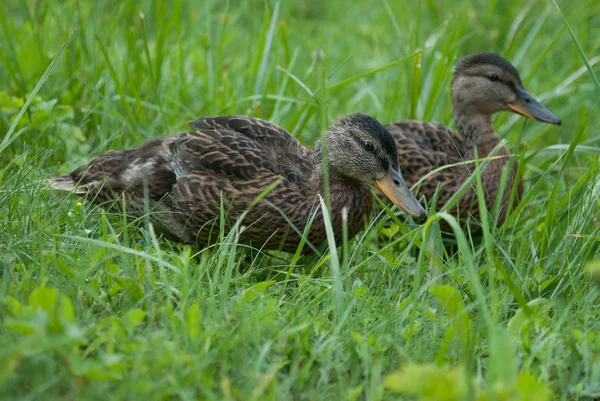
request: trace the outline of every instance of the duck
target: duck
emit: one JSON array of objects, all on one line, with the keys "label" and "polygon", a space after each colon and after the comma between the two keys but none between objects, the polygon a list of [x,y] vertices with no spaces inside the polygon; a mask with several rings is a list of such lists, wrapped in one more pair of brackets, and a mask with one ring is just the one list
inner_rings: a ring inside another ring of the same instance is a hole
[{"label": "duck", "polygon": [[161,138],[152,139],[135,148],[109,151],[72,171],[46,180],[51,188],[71,192],[109,210],[126,213],[131,218],[149,217],[155,231],[168,239],[204,248],[218,241],[221,223],[228,232],[237,226],[237,240],[258,249],[296,252],[307,229],[305,250],[310,249],[317,252],[327,241],[324,213],[319,198],[330,200],[328,208],[336,244],[343,239],[343,219],[347,218],[347,234],[350,239],[363,228],[370,215],[373,205],[370,184],[374,185],[402,210],[415,218],[425,218],[425,210],[411,193],[400,172],[396,143],[387,129],[376,118],[356,112],[336,119],[316,142],[312,151],[301,144],[286,130],[265,120],[243,116],[224,116],[208,117],[189,122],[192,130]]},{"label": "duck", "polygon": [[[481,179],[486,208],[490,211],[499,192],[503,172],[509,168],[511,152],[501,141],[493,127],[492,114],[503,111],[513,112],[538,121],[561,126],[561,120],[549,110],[538,102],[525,88],[517,70],[508,60],[494,52],[480,52],[463,57],[454,71],[451,86],[452,110],[458,133],[442,123],[410,120],[386,124],[396,143],[401,171],[408,186],[413,187],[421,180],[417,195],[431,200],[438,190],[436,205],[442,208],[470,177],[475,171],[475,163],[469,163],[445,168],[433,173],[438,168],[475,159],[475,149],[478,159],[493,156],[481,173]],[[476,182],[472,181],[469,187],[459,200],[453,210],[464,230],[469,220],[481,221]],[[500,226],[505,221],[510,201],[512,188],[517,178],[518,163],[513,162],[502,193],[496,225]],[[517,206],[523,192],[523,185],[519,179],[513,202],[513,208]],[[480,224],[471,224],[470,229],[473,234],[482,232]],[[444,219],[440,223],[443,232],[451,232],[451,228]],[[499,147],[492,156],[490,152]]]}]

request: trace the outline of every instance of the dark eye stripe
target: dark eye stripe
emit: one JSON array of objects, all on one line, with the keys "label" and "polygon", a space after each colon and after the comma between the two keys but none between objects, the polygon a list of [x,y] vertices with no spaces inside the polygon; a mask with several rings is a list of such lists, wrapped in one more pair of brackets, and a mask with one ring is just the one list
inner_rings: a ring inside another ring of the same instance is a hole
[{"label": "dark eye stripe", "polygon": [[[512,81],[503,80],[500,76],[499,79],[495,81],[491,81],[494,82],[501,83],[508,86],[510,88],[514,91],[516,91],[516,84]],[[465,76],[476,77],[481,77],[485,78],[489,80],[487,76],[488,74],[481,76],[483,75],[477,74],[464,74]]]}]

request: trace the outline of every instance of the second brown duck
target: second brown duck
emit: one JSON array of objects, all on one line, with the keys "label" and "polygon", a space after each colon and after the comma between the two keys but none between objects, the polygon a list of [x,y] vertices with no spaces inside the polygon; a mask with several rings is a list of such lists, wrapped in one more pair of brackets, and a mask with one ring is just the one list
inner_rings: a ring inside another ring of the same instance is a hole
[{"label": "second brown duck", "polygon": [[[525,88],[517,70],[511,63],[496,53],[482,52],[467,56],[460,62],[454,73],[451,87],[453,112],[458,133],[440,123],[419,121],[401,121],[386,125],[396,141],[401,171],[407,184],[411,187],[431,171],[446,165],[474,160],[476,147],[478,158],[485,158],[501,142],[493,127],[491,115],[500,111],[508,111],[550,124],[561,125],[561,120],[532,97]],[[474,172],[475,165],[471,163],[442,169],[422,181],[418,194],[430,199],[439,187],[437,206],[439,211]],[[498,193],[503,171],[508,168],[511,152],[505,145],[493,155],[502,157],[489,161],[481,176],[486,207],[491,210]],[[469,216],[479,222],[480,214],[475,183],[474,181],[453,209],[463,224]],[[518,166],[515,161],[509,174],[501,200],[497,224],[504,223]],[[523,192],[522,183],[518,183],[516,202]],[[471,232],[480,231],[479,225],[471,225]],[[442,220],[442,229],[448,232],[449,226]]]}]

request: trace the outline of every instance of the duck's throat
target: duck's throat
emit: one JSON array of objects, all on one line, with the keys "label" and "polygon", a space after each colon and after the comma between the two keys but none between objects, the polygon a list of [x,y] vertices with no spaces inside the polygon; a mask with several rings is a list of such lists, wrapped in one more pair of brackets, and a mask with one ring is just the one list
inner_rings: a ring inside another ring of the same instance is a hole
[{"label": "duck's throat", "polygon": [[[348,238],[352,238],[356,233],[362,229],[366,217],[370,214],[373,202],[371,193],[368,185],[364,183],[344,176],[340,174],[335,169],[327,171],[328,180],[323,179],[325,175],[321,165],[313,173],[311,180],[311,187],[322,197],[325,204],[330,206],[330,212],[332,227],[337,241],[341,239],[344,215],[347,219]],[[317,204],[317,207],[321,208],[321,204]],[[322,213],[318,213],[322,218]]]},{"label": "duck's throat", "polygon": [[463,139],[463,142],[461,151],[464,157],[470,156],[474,156],[474,149],[477,148],[478,157],[486,157],[494,147],[499,143],[499,139],[493,127],[491,116],[482,114],[463,114],[455,116],[457,127]]},{"label": "duck's throat", "polygon": [[318,165],[314,170],[310,180],[310,188],[319,193],[324,199],[328,194],[333,202],[334,199],[341,202],[344,198],[363,197],[367,194],[370,194],[369,186],[362,182],[345,176],[331,166],[327,170],[323,169],[323,165]]}]

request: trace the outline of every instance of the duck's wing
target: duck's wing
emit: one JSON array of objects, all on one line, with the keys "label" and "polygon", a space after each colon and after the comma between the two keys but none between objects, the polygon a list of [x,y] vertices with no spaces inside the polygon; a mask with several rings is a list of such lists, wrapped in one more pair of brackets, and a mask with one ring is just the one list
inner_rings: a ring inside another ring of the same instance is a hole
[{"label": "duck's wing", "polygon": [[[187,133],[185,140],[178,145],[182,172],[174,185],[168,204],[178,217],[180,224],[178,236],[189,242],[209,243],[215,238],[210,225],[219,215],[222,205],[229,222],[233,222],[246,211],[242,238],[258,246],[268,244],[274,248],[285,239],[286,246],[294,247],[300,240],[299,234],[288,226],[290,221],[302,233],[313,199],[309,199],[306,192],[312,168],[310,152],[286,131],[275,125],[259,119],[232,116],[200,119],[191,123],[197,130]],[[264,196],[263,201],[256,201]]]},{"label": "duck's wing", "polygon": [[184,139],[185,133],[167,138],[150,140],[139,147],[121,150],[112,150],[94,159],[71,172],[46,180],[49,185],[55,189],[70,191],[89,198],[96,203],[102,203],[118,199],[121,195],[126,193],[142,199],[147,193],[147,198],[151,201],[158,201],[170,192],[172,186],[177,180],[177,171],[171,163],[172,156],[171,145]]},{"label": "duck's wing", "polygon": [[136,148],[110,151],[69,173],[47,180],[53,188],[71,191],[77,194],[92,197],[99,202],[110,201],[126,192],[129,196],[142,197],[146,193],[151,201],[157,201],[171,193],[173,186],[184,177],[193,176],[196,182],[203,176],[220,177],[226,182],[233,181],[245,187],[252,185],[261,186],[259,179],[265,175],[271,175],[299,185],[310,175],[311,165],[310,151],[303,146],[286,131],[263,120],[236,116],[208,118],[197,120],[192,124],[197,130],[149,141]]},{"label": "duck's wing", "polygon": [[205,132],[235,133],[234,136],[244,136],[261,149],[260,159],[259,163],[268,161],[270,165],[269,169],[293,182],[299,182],[310,175],[311,166],[310,159],[311,151],[302,145],[288,132],[282,128],[270,122],[260,119],[243,116],[220,116],[199,119],[189,122],[191,126]]},{"label": "duck's wing", "polygon": [[[460,150],[463,146],[462,136],[440,123],[417,121],[400,121],[386,126],[396,140],[401,171],[406,182],[411,186],[434,170],[444,166],[469,161],[462,156]],[[438,189],[438,207],[449,200],[472,174],[475,168],[474,164],[458,164],[460,165],[445,168],[423,179],[419,187],[419,193],[430,199]],[[503,146],[496,155],[504,158],[491,161],[483,172],[481,177],[486,204],[489,209],[495,200],[500,180],[511,152]],[[471,215],[479,219],[479,206],[477,202],[477,194],[473,186],[465,192],[458,204],[459,214],[462,218]],[[510,193],[516,176],[517,164],[515,163],[509,176],[502,200],[503,207],[498,219],[498,224],[504,220],[507,205],[509,201]],[[518,184],[516,202],[523,192],[522,183]],[[444,229],[449,230],[443,223]]]}]

